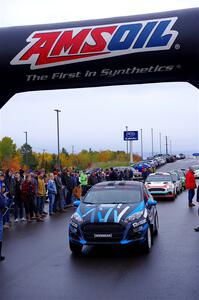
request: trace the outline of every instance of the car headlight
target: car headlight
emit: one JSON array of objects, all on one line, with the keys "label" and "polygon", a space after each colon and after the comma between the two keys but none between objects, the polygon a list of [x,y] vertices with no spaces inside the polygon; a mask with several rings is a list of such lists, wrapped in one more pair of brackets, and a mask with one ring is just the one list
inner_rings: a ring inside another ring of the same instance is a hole
[{"label": "car headlight", "polygon": [[172,183],[171,182],[168,186],[169,191],[170,190],[174,189],[174,184]]},{"label": "car headlight", "polygon": [[74,221],[78,223],[82,223],[83,221],[82,217],[76,212],[71,216],[71,221]]},{"label": "car headlight", "polygon": [[126,219],[125,218],[125,223],[129,223],[139,219],[142,217],[146,218],[147,216],[147,211],[145,208],[144,210],[137,212],[133,214]]}]

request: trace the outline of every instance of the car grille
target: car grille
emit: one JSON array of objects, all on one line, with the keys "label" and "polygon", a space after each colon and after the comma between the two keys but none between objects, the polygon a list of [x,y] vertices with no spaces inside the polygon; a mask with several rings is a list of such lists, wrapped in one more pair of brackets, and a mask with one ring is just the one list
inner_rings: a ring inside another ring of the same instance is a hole
[{"label": "car grille", "polygon": [[[82,225],[82,230],[84,237],[85,240],[89,242],[104,242],[102,243],[111,242],[117,242],[121,241],[123,236],[124,228],[121,224],[115,223],[94,223],[92,224],[90,223],[83,226]],[[112,234],[112,237],[97,237],[93,236],[96,234]]]},{"label": "car grille", "polygon": [[157,191],[162,192],[166,191],[165,190],[164,188],[150,188],[148,190],[151,192],[156,191],[159,192]]}]

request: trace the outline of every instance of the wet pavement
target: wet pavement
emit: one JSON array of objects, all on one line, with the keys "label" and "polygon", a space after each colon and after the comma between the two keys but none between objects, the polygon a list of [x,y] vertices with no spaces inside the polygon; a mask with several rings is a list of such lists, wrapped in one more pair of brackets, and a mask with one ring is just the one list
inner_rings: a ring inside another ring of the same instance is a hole
[{"label": "wet pavement", "polygon": [[[160,227],[159,235],[155,238],[151,253],[147,255],[141,253],[137,250],[107,247],[103,248],[88,247],[84,249],[83,254],[79,257],[75,257],[70,253],[68,242],[67,224],[74,209],[70,207],[65,214],[48,217],[44,223],[33,222],[29,224],[23,223],[14,224],[11,229],[6,231],[4,237],[4,252],[6,256],[6,260],[0,264],[0,299],[5,300],[23,299],[52,300],[58,299],[83,300],[121,299],[152,300],[170,299],[193,300],[199,300],[199,287],[198,283],[199,269],[198,255],[199,251],[199,233],[194,232],[193,228],[199,225],[199,218],[197,212],[197,206],[193,208],[188,208],[187,194],[185,190],[173,201],[162,200],[158,202],[158,207]],[[169,170],[188,166],[192,164],[193,160],[185,160],[165,165],[161,170]]]}]

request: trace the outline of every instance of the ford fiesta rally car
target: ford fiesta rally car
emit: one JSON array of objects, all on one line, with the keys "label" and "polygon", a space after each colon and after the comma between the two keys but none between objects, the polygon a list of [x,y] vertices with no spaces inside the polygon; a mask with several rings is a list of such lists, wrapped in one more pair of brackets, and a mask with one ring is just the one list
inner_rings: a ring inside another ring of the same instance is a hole
[{"label": "ford fiesta rally car", "polygon": [[171,173],[167,172],[168,173],[161,172],[158,172],[150,174],[149,175],[145,181],[145,185],[148,190],[153,196],[155,199],[155,197],[160,198],[169,198],[173,200],[176,198],[178,190],[177,183],[177,181],[173,178]]},{"label": "ford fiesta rally car", "polygon": [[77,254],[80,253],[84,245],[102,245],[107,244],[118,245],[139,244],[145,252],[149,252],[153,241],[153,235],[158,233],[158,215],[156,207],[157,202],[155,201],[141,182],[127,181],[109,181],[96,184],[91,188],[81,202],[76,211],[71,217],[71,220],[69,226],[69,245],[72,252]]}]

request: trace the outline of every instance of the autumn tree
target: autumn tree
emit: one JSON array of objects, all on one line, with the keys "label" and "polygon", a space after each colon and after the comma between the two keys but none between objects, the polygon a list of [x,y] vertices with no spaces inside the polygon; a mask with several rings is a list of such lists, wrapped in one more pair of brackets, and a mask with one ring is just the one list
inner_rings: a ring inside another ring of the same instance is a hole
[{"label": "autumn tree", "polygon": [[6,169],[4,168],[9,168],[11,167],[11,163],[16,154],[16,144],[14,144],[12,139],[9,137],[4,137],[0,142],[0,156],[1,168]]}]

